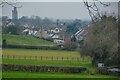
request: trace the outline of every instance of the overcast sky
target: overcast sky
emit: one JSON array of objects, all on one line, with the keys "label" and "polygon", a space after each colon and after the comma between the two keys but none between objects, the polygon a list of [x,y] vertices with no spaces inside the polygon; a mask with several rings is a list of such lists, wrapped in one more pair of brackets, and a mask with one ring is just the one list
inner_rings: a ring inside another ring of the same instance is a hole
[{"label": "overcast sky", "polygon": [[[33,16],[31,15],[39,16],[43,18],[45,17],[59,19],[81,19],[83,20],[90,19],[88,12],[83,3],[84,2],[21,2],[17,3],[17,6],[23,5],[22,6],[21,8],[18,8],[18,12],[19,18],[22,16]],[[98,6],[101,11],[101,12],[105,12],[106,11],[111,14],[114,12],[117,16],[118,11],[118,7],[117,3],[111,2],[113,3],[109,3],[112,4],[108,7],[104,7],[99,4],[98,5]],[[5,16],[9,16],[10,19],[12,16],[12,12],[13,8],[10,6],[7,5],[3,7],[2,10],[2,15]]]}]

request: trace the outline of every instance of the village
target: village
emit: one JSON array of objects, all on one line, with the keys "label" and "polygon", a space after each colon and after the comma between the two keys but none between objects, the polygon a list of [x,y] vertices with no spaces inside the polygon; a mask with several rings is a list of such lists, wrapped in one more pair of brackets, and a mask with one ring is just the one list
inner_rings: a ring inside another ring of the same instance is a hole
[{"label": "village", "polygon": [[[79,40],[83,40],[83,36],[84,38],[87,33],[87,27],[89,27],[89,25],[85,25],[85,27],[81,27],[84,25],[80,26],[78,24],[78,30],[71,35],[66,37],[67,34],[66,33],[67,24],[66,26],[65,23],[61,22],[57,19],[55,23],[51,23],[49,26],[49,24],[43,25],[37,25],[37,26],[25,23],[26,24],[21,24],[19,25],[22,29],[20,33],[26,35],[30,35],[38,38],[45,39],[50,41],[54,41],[53,42],[58,44],[62,44],[64,43],[66,38],[72,38],[74,35],[76,39]],[[18,18],[18,12],[16,7],[14,7],[14,10],[12,12],[12,19],[8,19],[5,23],[3,20],[3,25],[1,25],[6,27],[9,26],[13,26],[17,24],[18,21],[19,23]],[[9,34],[12,32],[8,32]],[[5,17],[7,16],[2,16]]]},{"label": "village", "polygon": [[[104,9],[117,13],[117,11],[114,11],[117,6],[117,2],[107,6],[107,2],[103,3],[98,1],[94,1],[90,3],[84,0],[84,2],[76,3],[56,3],[50,2],[44,3],[40,2],[34,3],[35,2],[29,3],[18,3],[24,6],[23,7],[12,4],[8,2],[2,3],[0,5],[5,4],[2,6],[3,10],[3,14],[0,18],[1,22],[0,23],[0,31],[1,41],[0,45],[2,54],[1,53],[2,69],[2,77],[5,78],[39,78],[59,78],[62,80],[62,78],[96,78],[101,79],[106,78],[115,79],[119,79],[120,71],[119,60],[120,62],[118,35],[118,17],[113,14],[108,14]],[[101,7],[100,4],[108,7],[111,6],[110,8]],[[100,7],[103,10],[103,13],[98,11]],[[96,2],[100,3],[98,6]]]}]

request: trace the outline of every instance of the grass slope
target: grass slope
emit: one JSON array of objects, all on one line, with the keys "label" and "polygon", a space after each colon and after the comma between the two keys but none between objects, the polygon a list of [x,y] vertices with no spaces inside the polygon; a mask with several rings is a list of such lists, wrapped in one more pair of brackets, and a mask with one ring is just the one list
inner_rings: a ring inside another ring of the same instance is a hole
[{"label": "grass slope", "polygon": [[6,39],[8,45],[9,44],[20,45],[24,45],[37,46],[53,46],[56,45],[52,42],[51,42],[44,40],[36,38],[32,36],[26,35],[18,35],[6,34],[2,34],[2,38],[5,39]]}]

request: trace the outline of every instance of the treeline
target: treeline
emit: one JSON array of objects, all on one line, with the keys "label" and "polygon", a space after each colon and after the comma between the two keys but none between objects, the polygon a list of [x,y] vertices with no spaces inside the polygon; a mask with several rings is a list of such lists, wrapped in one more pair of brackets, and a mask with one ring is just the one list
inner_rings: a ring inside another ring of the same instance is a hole
[{"label": "treeline", "polygon": [[6,43],[4,39],[2,45],[2,48],[12,48],[25,49],[31,49],[44,50],[63,50],[74,51],[75,49],[73,47],[73,49],[66,47],[60,47],[63,45],[51,46],[35,46],[21,45],[11,45]]},{"label": "treeline", "polygon": [[33,16],[29,17],[27,16],[23,16],[17,20],[9,19],[10,18],[6,16],[2,16],[2,19],[3,25],[7,23],[12,21],[13,22],[18,21],[20,25],[22,24],[23,25],[28,24],[32,26],[36,26],[45,25],[43,26],[48,25],[53,25],[51,24],[58,25],[62,25],[60,24],[65,25],[74,24],[74,22],[77,26],[86,25],[86,23],[90,22],[88,21],[83,21],[80,19],[57,19],[47,18],[49,17],[42,18],[38,16]]}]

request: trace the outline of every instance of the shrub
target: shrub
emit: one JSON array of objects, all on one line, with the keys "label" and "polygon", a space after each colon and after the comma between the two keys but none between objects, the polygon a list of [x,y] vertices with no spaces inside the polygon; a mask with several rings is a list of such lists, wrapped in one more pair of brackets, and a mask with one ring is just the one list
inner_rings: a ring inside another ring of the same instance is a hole
[{"label": "shrub", "polygon": [[80,67],[65,67],[59,66],[61,67],[55,66],[47,66],[33,65],[22,65],[18,64],[20,65],[10,64],[2,64],[2,70],[5,71],[12,71],[25,72],[58,72],[71,73],[80,73],[86,70],[86,68]]}]

